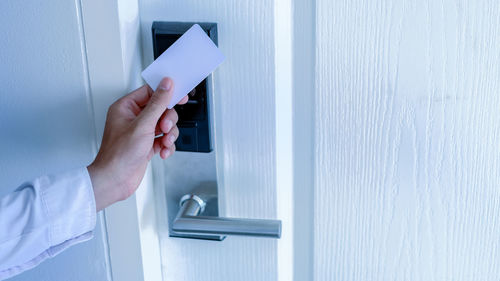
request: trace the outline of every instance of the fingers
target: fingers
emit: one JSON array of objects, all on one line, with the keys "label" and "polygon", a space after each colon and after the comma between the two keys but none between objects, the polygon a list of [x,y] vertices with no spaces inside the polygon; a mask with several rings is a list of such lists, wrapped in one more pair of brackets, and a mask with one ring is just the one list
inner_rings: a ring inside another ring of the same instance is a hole
[{"label": "fingers", "polygon": [[150,153],[149,160],[155,154],[159,153],[161,158],[165,159],[173,155],[176,149],[175,145],[175,141],[176,141],[179,135],[179,130],[177,126],[175,126],[169,131],[171,132],[166,133],[161,137],[160,138],[156,138],[154,141],[153,147]]},{"label": "fingers", "polygon": [[169,78],[165,78],[161,80],[161,81],[156,90],[151,97],[149,101],[138,117],[141,122],[148,124],[152,126],[156,126],[156,124],[166,109],[173,95],[173,81]]},{"label": "fingers", "polygon": [[152,151],[153,149],[153,154],[159,153],[162,147],[161,142],[161,140],[159,139],[155,139],[154,142],[153,147]]},{"label": "fingers", "polygon": [[160,138],[155,139],[151,153],[151,156],[159,152],[160,156],[162,159],[166,159],[172,155],[173,155],[176,149],[175,142],[179,135],[179,130],[177,126],[176,126],[172,128],[172,130],[167,134],[166,134]]},{"label": "fingers", "polygon": [[168,109],[159,123],[159,127],[162,132],[166,134],[171,131],[171,130],[178,121],[178,115],[175,109]]},{"label": "fingers", "polygon": [[162,148],[160,152],[160,156],[162,159],[166,159],[167,158],[173,154],[175,150],[175,145],[172,145],[174,146],[168,148],[164,147]]},{"label": "fingers", "polygon": [[169,133],[161,137],[161,144],[165,147],[169,147],[173,146],[179,135],[179,130],[176,125]]},{"label": "fingers", "polygon": [[179,135],[179,130],[176,124],[178,120],[178,115],[174,109],[170,109],[165,111],[157,125],[155,134],[163,133],[163,136],[155,139],[152,151],[152,155],[153,154],[159,153],[161,158],[165,159],[171,156],[175,151],[175,142]]}]

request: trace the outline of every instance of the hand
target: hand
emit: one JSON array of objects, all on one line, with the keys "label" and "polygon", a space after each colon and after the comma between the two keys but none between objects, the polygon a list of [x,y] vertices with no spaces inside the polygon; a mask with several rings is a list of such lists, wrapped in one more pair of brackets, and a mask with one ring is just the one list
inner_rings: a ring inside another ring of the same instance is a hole
[{"label": "hand", "polygon": [[[144,175],[148,163],[155,153],[159,153],[162,159],[166,159],[174,153],[175,149],[174,143],[180,133],[176,125],[178,116],[174,109],[165,110],[172,97],[174,85],[172,79],[164,78],[154,93],[150,87],[145,85],[116,101],[108,110],[101,147],[93,163],[87,167],[93,186],[97,212],[116,202],[127,198],[133,194],[139,185]],[[185,97],[178,104],[186,103],[189,98]],[[155,139],[155,136],[162,133],[165,135]]]}]

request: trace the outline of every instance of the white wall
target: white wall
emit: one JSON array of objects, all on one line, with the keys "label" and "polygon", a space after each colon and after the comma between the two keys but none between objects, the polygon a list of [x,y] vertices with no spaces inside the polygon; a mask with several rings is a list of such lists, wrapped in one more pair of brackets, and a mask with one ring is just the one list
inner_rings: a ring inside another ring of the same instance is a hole
[{"label": "white wall", "polygon": [[500,275],[500,131],[500,16],[499,1],[417,1],[385,0],[381,1],[317,0],[316,7],[315,175],[314,208],[314,280],[497,280]]},{"label": "white wall", "polygon": [[[54,173],[86,165],[93,159],[96,145],[93,114],[91,110],[85,50],[82,39],[82,26],[78,1],[15,1],[5,0],[0,2],[0,153],[0,196],[11,191],[25,180],[47,173]],[[33,269],[11,280],[107,280],[108,276],[107,268],[106,247],[100,225],[102,219],[98,219],[94,239],[73,247]]]}]

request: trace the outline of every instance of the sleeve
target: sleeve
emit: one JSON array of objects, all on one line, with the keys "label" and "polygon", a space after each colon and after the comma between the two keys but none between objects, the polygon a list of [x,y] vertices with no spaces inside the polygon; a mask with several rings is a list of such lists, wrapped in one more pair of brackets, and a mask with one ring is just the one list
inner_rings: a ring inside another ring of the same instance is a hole
[{"label": "sleeve", "polygon": [[54,176],[44,176],[23,184],[13,192],[0,199],[0,280],[13,276],[31,268],[48,258],[53,257],[70,246],[91,239],[96,221],[96,211],[95,200],[90,178],[86,168],[82,168]]}]

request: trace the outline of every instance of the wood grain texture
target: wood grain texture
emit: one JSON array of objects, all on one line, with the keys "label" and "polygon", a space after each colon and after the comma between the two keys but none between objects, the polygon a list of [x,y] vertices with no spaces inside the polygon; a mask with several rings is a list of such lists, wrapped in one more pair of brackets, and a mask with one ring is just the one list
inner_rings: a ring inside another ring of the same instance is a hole
[{"label": "wood grain texture", "polygon": [[[206,21],[218,23],[219,47],[226,57],[225,61],[214,74],[215,124],[215,138],[219,192],[224,209],[224,215],[235,217],[262,218],[276,218],[276,182],[275,151],[274,56],[273,1],[209,1],[199,0],[177,1],[151,1],[140,1],[141,23],[143,38],[144,65],[152,62],[151,35],[151,24],[152,20],[177,21]],[[277,242],[272,239],[263,239],[236,237],[228,237],[224,242],[215,242],[185,239],[169,238],[166,226],[166,220],[162,221],[160,213],[159,227],[163,275],[165,280],[277,280]],[[165,169],[165,177],[169,177],[169,171]],[[166,188],[179,188],[168,185]]]},{"label": "wood grain texture", "polygon": [[316,80],[315,155],[314,280],[500,280],[500,81],[500,7],[498,1],[414,1],[384,0],[376,1],[318,0],[316,7]]}]

